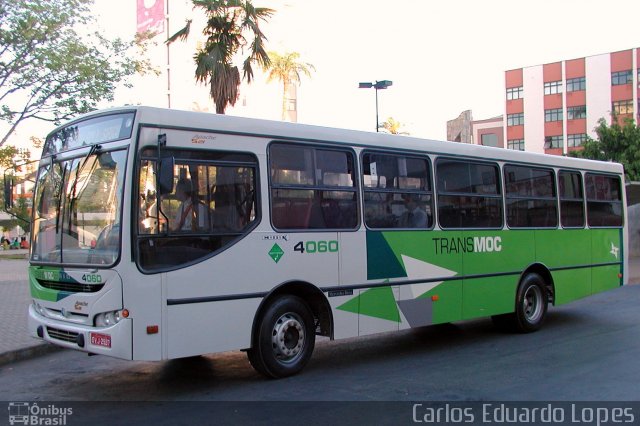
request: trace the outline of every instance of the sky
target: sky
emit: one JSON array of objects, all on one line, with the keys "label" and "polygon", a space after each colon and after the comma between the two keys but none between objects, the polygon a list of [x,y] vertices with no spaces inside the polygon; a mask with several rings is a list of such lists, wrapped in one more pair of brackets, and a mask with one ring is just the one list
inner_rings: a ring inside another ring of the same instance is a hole
[{"label": "sky", "polygon": [[[503,114],[504,105],[504,74],[506,70],[640,47],[639,15],[640,0],[623,0],[613,3],[603,0],[449,0],[445,1],[409,0],[253,0],[254,5],[273,8],[277,12],[262,29],[268,39],[267,50],[299,52],[303,61],[313,64],[316,70],[309,79],[304,77],[298,93],[299,123],[375,131],[375,94],[373,89],[358,89],[358,81],[392,80],[393,86],[379,93],[380,122],[391,116],[405,125],[405,130],[416,136],[434,139],[446,139],[446,122],[457,117],[463,110],[472,109],[474,119],[484,119]],[[130,38],[135,31],[135,0],[95,0],[94,12],[103,31],[107,34]],[[121,90],[113,105],[134,101],[145,104],[145,95],[128,88],[129,94]],[[172,60],[185,66],[184,81],[192,80],[192,50],[184,48],[185,58]],[[169,0],[171,9],[177,15],[181,8],[192,14],[189,0]],[[173,33],[185,17],[172,15]],[[253,111],[253,115],[273,119],[274,113]],[[201,86],[197,89],[206,94],[207,89]]]}]

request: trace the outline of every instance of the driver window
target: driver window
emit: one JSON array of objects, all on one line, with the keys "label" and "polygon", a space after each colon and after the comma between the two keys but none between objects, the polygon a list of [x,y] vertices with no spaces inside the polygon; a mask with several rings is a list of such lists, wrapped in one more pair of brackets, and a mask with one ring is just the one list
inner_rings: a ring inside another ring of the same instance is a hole
[{"label": "driver window", "polygon": [[210,152],[180,151],[170,152],[175,159],[173,174],[173,188],[170,193],[160,194],[157,189],[156,162],[157,152],[149,149],[145,151],[139,168],[138,249],[140,265],[145,269],[154,270],[165,269],[206,257],[225,248],[245,236],[257,221],[256,187],[257,161],[252,155],[230,152]]}]

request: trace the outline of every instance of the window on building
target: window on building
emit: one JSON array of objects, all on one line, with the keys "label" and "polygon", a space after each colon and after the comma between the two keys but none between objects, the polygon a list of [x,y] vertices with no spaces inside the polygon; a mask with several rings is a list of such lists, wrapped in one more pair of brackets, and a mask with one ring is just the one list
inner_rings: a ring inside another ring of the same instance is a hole
[{"label": "window on building", "polygon": [[498,135],[494,133],[489,133],[491,134],[482,134],[481,137],[481,144],[485,146],[496,147],[498,146]]},{"label": "window on building", "polygon": [[617,177],[590,173],[586,173],[586,180],[587,208],[588,225],[592,227],[604,227],[613,226],[618,227],[623,225],[623,219],[622,204],[620,179]]},{"label": "window on building", "polygon": [[357,195],[353,152],[348,151],[281,143],[275,143],[270,146],[269,152],[271,193],[271,213],[273,226],[278,229],[294,230],[317,229],[354,229],[358,226]]},{"label": "window on building", "polygon": [[582,91],[586,90],[586,81],[585,77],[580,77],[576,78],[568,79],[566,83],[566,92]]},{"label": "window on building", "polygon": [[579,119],[586,119],[587,116],[586,111],[586,105],[581,105],[583,106],[579,106],[569,107],[567,109],[567,118],[568,120]]},{"label": "window on building", "polygon": [[562,93],[562,81],[553,81],[555,82],[550,82],[544,83],[544,94],[546,95]]},{"label": "window on building", "polygon": [[508,100],[512,100],[519,99],[523,98],[523,87],[521,86],[522,87],[508,88],[506,90],[506,99]]},{"label": "window on building", "polygon": [[550,228],[558,225],[556,191],[553,170],[523,166],[508,165],[504,166],[507,218],[507,223],[510,228],[534,228],[539,227]]},{"label": "window on building", "polygon": [[501,228],[503,221],[503,213],[499,168],[496,164],[457,160],[441,159],[436,162],[439,225],[443,228]]},{"label": "window on building", "polygon": [[562,108],[558,108],[560,109],[549,109],[545,110],[545,122],[549,122],[562,121],[563,119],[563,113]]},{"label": "window on building", "polygon": [[632,70],[627,70],[623,71],[613,72],[611,75],[611,84],[615,86],[616,85],[621,85],[628,84],[632,83]]},{"label": "window on building", "polygon": [[507,117],[507,126],[511,126],[524,125],[524,113],[517,113],[515,114],[508,114]]},{"label": "window on building", "polygon": [[507,148],[510,149],[515,150],[524,151],[525,149],[524,139],[514,139],[512,140],[508,140],[507,143]]},{"label": "window on building", "polygon": [[563,146],[563,135],[555,135],[553,136],[549,136],[545,137],[545,141],[544,148],[547,149],[562,148]]},{"label": "window on building", "polygon": [[582,178],[580,172],[572,172],[560,171],[558,176],[559,186],[560,209],[561,223],[562,227],[582,228],[585,224],[584,199],[582,185]]},{"label": "window on building", "polygon": [[433,227],[433,199],[430,174],[430,163],[426,158],[402,156],[386,153],[364,153],[362,166],[363,174],[364,200],[365,223],[370,228],[378,229],[415,228],[427,229]]},{"label": "window on building", "polygon": [[633,100],[624,100],[620,101],[616,101],[612,103],[612,111],[614,115],[631,114],[633,114]]},{"label": "window on building", "polygon": [[586,141],[587,135],[583,133],[584,134],[572,134],[568,135],[567,140],[567,146],[570,147],[578,147],[583,145]]}]

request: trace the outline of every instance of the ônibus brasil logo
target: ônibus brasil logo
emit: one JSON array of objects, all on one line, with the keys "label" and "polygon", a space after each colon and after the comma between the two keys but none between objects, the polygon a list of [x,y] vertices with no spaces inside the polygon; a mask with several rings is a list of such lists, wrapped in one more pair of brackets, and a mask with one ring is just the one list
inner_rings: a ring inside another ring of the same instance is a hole
[{"label": "\u00f4nibus brasil logo", "polygon": [[19,424],[24,425],[54,425],[59,426],[67,424],[67,418],[73,414],[73,408],[61,407],[49,403],[45,406],[41,406],[37,403],[21,402],[10,402],[8,406],[9,425],[15,425]]}]

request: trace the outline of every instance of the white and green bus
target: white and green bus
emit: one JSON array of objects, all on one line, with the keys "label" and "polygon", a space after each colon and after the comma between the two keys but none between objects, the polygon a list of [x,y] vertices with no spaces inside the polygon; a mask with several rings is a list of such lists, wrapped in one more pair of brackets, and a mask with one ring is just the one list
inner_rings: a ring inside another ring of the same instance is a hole
[{"label": "white and green bus", "polygon": [[146,107],[125,107],[91,113],[54,130],[46,139],[35,188],[29,275],[32,303],[29,309],[29,328],[32,335],[64,347],[131,360],[164,360],[232,350],[245,350],[253,367],[269,377],[282,377],[298,373],[308,362],[318,335],[336,339],[491,316],[498,325],[522,332],[533,332],[542,326],[549,304],[559,305],[626,284],[628,266],[623,169],[621,165],[424,139]]}]

